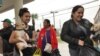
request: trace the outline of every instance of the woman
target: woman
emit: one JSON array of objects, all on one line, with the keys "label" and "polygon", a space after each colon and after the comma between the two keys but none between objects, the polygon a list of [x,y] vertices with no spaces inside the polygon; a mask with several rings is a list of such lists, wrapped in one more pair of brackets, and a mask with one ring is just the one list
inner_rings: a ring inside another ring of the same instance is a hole
[{"label": "woman", "polygon": [[30,20],[31,15],[27,8],[21,8],[19,12],[19,16],[22,21],[26,24],[26,29],[25,29],[28,34],[30,38],[31,39],[32,39],[32,35],[34,31],[34,27],[29,25],[28,24]]},{"label": "woman", "polygon": [[[86,45],[92,46],[93,45],[92,42],[89,37],[90,37],[91,32],[90,29],[92,25],[92,23],[91,23],[87,20],[83,18],[84,10],[84,8],[80,5],[75,6],[72,10],[71,19],[67,21],[63,24],[63,27],[61,33],[61,39],[66,42],[69,43],[69,52],[71,56],[80,56],[80,51],[83,47],[84,49],[85,44]],[[87,52],[86,49],[85,52]],[[91,55],[90,53],[89,55]]]},{"label": "woman", "polygon": [[[43,29],[41,29],[40,33],[39,32],[38,43],[37,44],[38,44],[38,48],[41,48],[42,51],[42,56],[50,56],[51,55],[51,53],[54,50],[58,48],[58,42],[57,43],[56,32],[55,31],[54,28],[51,27],[50,21],[47,19],[44,20],[43,24],[44,26]],[[45,49],[48,42],[50,44],[49,46],[51,45],[51,46],[48,51],[44,50]],[[50,49],[51,49],[51,50]],[[49,51],[49,52],[48,52]]]},{"label": "woman", "polygon": [[[19,11],[19,16],[22,22],[24,22],[24,23],[26,26],[25,31],[29,36],[29,41],[25,41],[29,44],[32,45],[32,44],[34,37],[34,33],[33,35],[34,32],[33,27],[29,26],[28,24],[30,20],[30,15],[31,17],[30,13],[27,8],[21,8]],[[23,56],[28,56],[26,55],[30,56],[33,54],[34,50],[33,50],[30,48],[24,48],[26,49],[22,50],[23,54]],[[18,42],[20,42],[20,41],[15,39],[14,37],[10,37],[9,42],[15,44]],[[12,36],[14,33],[15,32],[12,32]],[[23,39],[24,39],[24,38],[23,37]],[[29,55],[29,54],[30,54],[31,55]]]}]

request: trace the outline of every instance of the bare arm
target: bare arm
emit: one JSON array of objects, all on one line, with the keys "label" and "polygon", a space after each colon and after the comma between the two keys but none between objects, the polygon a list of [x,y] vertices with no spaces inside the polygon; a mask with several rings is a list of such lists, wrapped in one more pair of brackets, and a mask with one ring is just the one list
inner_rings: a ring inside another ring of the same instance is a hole
[{"label": "bare arm", "polygon": [[36,38],[36,32],[34,30],[32,33],[32,40],[35,40]]},{"label": "bare arm", "polygon": [[20,40],[16,39],[16,34],[17,34],[14,30],[11,34],[9,41],[9,43],[15,44],[14,43],[20,42]]},{"label": "bare arm", "polygon": [[28,41],[29,41],[29,37],[27,33],[25,33],[25,40]]}]

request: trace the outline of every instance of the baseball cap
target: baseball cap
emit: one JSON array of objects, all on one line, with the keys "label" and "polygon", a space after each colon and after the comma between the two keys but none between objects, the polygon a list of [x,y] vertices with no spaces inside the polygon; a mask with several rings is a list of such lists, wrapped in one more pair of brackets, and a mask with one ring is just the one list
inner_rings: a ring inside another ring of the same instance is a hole
[{"label": "baseball cap", "polygon": [[8,22],[10,25],[12,23],[10,19],[6,19],[1,22]]}]

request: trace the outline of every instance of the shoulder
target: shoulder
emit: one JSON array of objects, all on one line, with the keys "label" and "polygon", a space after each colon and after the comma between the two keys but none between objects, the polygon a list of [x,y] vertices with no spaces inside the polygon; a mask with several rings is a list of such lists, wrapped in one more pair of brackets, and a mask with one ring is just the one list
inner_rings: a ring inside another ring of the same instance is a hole
[{"label": "shoulder", "polygon": [[16,35],[17,33],[15,30],[11,32],[13,33],[10,35]]},{"label": "shoulder", "polygon": [[87,24],[93,24],[87,19],[83,18],[82,21]]},{"label": "shoulder", "polygon": [[90,23],[88,22],[91,22],[87,19],[83,18],[82,21]]},{"label": "shoulder", "polygon": [[63,25],[68,25],[73,22],[72,21],[71,19],[67,21],[65,21]]}]

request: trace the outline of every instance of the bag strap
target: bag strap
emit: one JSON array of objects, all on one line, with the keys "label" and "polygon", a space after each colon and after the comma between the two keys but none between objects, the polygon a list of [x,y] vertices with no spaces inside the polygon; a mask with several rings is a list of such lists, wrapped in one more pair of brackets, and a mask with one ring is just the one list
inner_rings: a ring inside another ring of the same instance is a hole
[{"label": "bag strap", "polygon": [[[46,43],[48,43],[47,34],[47,32],[45,32],[45,35]],[[50,29],[49,27],[46,31]]]},{"label": "bag strap", "polygon": [[46,32],[45,35],[46,43],[48,43],[47,38]]},{"label": "bag strap", "polygon": [[77,24],[79,28],[83,31],[86,36],[87,34],[86,28],[82,26],[82,25],[78,23],[79,24]]}]

